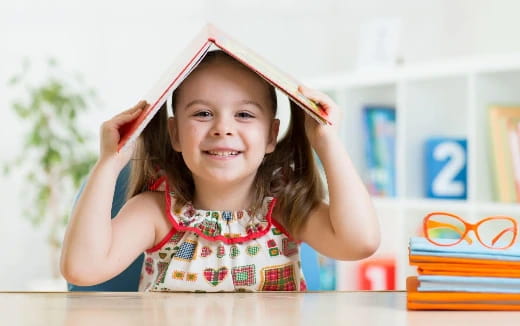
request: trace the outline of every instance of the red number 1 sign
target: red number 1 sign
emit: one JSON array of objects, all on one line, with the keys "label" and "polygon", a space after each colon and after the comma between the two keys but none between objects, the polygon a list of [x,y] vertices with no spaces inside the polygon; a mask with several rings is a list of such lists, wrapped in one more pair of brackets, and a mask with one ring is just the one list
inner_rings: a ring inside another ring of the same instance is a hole
[{"label": "red number 1 sign", "polygon": [[392,258],[377,258],[375,259],[370,259],[360,263],[358,271],[358,290],[395,290],[395,260]]}]

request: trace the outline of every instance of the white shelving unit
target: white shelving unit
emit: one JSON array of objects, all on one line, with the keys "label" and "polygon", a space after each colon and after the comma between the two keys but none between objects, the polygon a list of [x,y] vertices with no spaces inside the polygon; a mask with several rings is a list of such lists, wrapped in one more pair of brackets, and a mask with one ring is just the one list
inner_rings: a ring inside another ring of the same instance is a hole
[{"label": "white shelving unit", "polygon": [[[450,62],[403,66],[390,71],[380,72],[362,72],[324,77],[307,81],[308,85],[330,94],[345,111],[342,128],[342,135],[346,147],[352,159],[362,176],[366,175],[363,152],[363,138],[361,118],[362,107],[368,104],[395,105],[397,120],[396,158],[397,198],[373,198],[382,224],[382,245],[374,257],[390,255],[396,257],[396,289],[404,289],[406,276],[415,274],[415,269],[408,266],[408,239],[417,234],[424,216],[430,211],[441,210],[455,213],[474,221],[489,215],[504,214],[520,219],[520,204],[495,202],[493,196],[493,179],[491,166],[487,111],[490,104],[520,104],[520,54],[480,58],[468,58]],[[430,136],[462,137],[468,140],[468,200],[438,200],[425,198],[423,179],[423,142]],[[338,270],[338,290],[355,289],[357,262],[340,262]]]}]

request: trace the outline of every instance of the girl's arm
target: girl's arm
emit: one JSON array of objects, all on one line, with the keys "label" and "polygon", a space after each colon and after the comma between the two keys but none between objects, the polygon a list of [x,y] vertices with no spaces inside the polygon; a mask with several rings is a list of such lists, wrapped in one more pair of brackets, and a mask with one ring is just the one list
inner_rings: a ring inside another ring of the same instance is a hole
[{"label": "girl's arm", "polygon": [[380,242],[379,222],[369,194],[347,153],[337,131],[337,125],[340,120],[340,111],[334,102],[324,94],[301,87],[303,94],[320,104],[334,125],[321,125],[306,115],[306,132],[310,142],[320,159],[323,165],[327,180],[329,196],[329,204],[322,203],[311,213],[299,236],[301,240],[306,242],[322,254],[329,257],[342,260],[355,260],[368,257],[376,251]]},{"label": "girl's arm", "polygon": [[95,165],[73,212],[66,231],[61,257],[60,265],[63,276],[70,282],[77,285],[91,285],[100,283],[109,279],[118,274],[132,262],[144,250],[153,246],[155,234],[154,224],[148,216],[153,216],[154,210],[160,210],[161,204],[157,197],[152,194],[144,194],[135,197],[128,201],[115,218],[111,221],[110,214],[116,180],[118,175],[131,156],[133,151],[117,153],[117,144],[120,138],[119,128],[124,124],[135,119],[145,106],[146,102],[141,102],[135,107],[116,116],[102,125],[101,132],[101,151],[99,159]]}]

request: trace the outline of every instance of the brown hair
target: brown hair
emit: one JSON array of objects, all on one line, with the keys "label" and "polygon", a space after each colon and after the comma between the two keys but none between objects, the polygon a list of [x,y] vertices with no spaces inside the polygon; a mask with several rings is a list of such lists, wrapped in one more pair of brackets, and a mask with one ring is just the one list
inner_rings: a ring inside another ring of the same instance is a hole
[{"label": "brown hair", "polygon": [[[310,144],[305,133],[305,113],[295,103],[290,101],[291,119],[286,135],[277,143],[275,151],[265,155],[263,162],[259,167],[254,182],[255,193],[252,207],[253,211],[257,210],[261,205],[266,195],[273,196],[278,200],[274,213],[278,218],[279,222],[292,234],[296,234],[304,224],[308,215],[324,197],[324,190]],[[147,190],[151,183],[165,174],[169,182],[170,190],[174,192],[176,197],[175,208],[180,208],[188,202],[192,201],[195,190],[193,178],[183,159],[182,154],[173,150],[169,136],[167,122],[168,116],[166,104],[164,104],[150,122],[137,141],[136,156],[132,163],[129,188],[127,194],[129,198]],[[222,60],[226,60],[244,69],[250,70],[222,51],[210,51],[195,69],[208,64],[217,64]],[[277,108],[275,88],[266,82],[274,114]],[[172,94],[172,108],[175,113],[176,96],[177,91]]]}]

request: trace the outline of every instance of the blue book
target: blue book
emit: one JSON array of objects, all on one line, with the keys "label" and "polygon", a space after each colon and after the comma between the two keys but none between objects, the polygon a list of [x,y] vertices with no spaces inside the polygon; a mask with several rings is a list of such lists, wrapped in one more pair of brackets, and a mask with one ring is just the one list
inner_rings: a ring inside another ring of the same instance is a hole
[{"label": "blue book", "polygon": [[363,111],[364,139],[365,159],[367,171],[367,177],[366,181],[369,192],[373,195],[387,197],[396,197],[396,174],[395,169],[396,145],[396,111],[394,107],[384,106],[364,106]]},{"label": "blue book", "polygon": [[[462,242],[454,246],[439,246],[433,244],[423,237],[411,237],[409,240],[409,251],[411,255],[418,256],[456,257],[460,258],[477,259],[496,260],[516,262],[520,261],[520,242],[515,243],[512,247],[500,250],[487,248],[475,240],[470,244]],[[442,242],[444,239],[436,239],[436,241]]]},{"label": "blue book", "polygon": [[336,290],[336,262],[334,259],[318,254],[318,259],[320,278],[320,290],[325,291],[332,291]]}]

